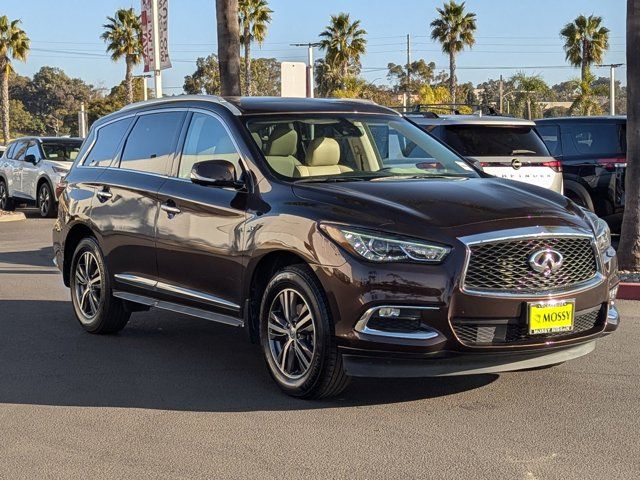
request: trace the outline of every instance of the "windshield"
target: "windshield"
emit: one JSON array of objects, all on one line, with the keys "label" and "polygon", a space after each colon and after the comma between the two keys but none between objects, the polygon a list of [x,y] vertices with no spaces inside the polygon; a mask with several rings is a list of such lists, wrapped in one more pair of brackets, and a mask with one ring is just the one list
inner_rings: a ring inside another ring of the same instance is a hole
[{"label": "windshield", "polygon": [[43,143],[42,146],[46,160],[60,161],[73,162],[76,158],[80,149],[81,143],[76,144],[78,145],[63,143]]},{"label": "windshield", "polygon": [[262,151],[269,167],[279,175],[296,180],[320,181],[370,179],[393,177],[399,179],[448,176],[457,177],[477,177],[476,172],[456,154],[416,126],[400,117],[388,116],[326,114],[310,116],[292,115],[279,117],[269,116],[252,116],[246,120],[246,125],[254,140]]},{"label": "windshield", "polygon": [[468,156],[488,157],[493,156],[549,156],[549,153],[543,141],[536,133],[533,126],[511,126],[507,125],[499,126],[475,125],[450,125],[445,127],[444,141],[461,155]]}]

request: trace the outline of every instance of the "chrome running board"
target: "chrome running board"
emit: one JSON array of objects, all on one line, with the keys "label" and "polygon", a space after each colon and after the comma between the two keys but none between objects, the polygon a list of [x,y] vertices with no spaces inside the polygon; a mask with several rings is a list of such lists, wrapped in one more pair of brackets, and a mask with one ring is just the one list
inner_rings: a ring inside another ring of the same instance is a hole
[{"label": "chrome running board", "polygon": [[120,291],[114,291],[112,296],[125,300],[149,306],[184,314],[224,324],[239,327],[243,327],[244,323],[242,319],[193,307],[186,306],[141,295]]}]

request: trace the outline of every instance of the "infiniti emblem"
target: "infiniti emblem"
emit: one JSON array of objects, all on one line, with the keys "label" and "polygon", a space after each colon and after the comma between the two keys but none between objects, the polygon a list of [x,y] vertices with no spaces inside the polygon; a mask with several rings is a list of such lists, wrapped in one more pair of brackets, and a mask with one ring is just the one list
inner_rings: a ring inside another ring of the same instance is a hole
[{"label": "infiniti emblem", "polygon": [[563,263],[563,257],[561,253],[548,247],[547,249],[536,251],[529,258],[529,264],[532,269],[537,272],[546,274],[553,273],[559,270]]}]

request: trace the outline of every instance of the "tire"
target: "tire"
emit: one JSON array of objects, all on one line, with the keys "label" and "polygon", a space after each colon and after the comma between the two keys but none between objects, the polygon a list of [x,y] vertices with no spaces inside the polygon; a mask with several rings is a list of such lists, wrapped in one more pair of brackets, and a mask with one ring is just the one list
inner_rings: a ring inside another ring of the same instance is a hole
[{"label": "tire", "polygon": [[[320,398],[338,395],[349,384],[349,378],[344,372],[342,357],[337,348],[330,311],[322,289],[311,270],[307,266],[293,265],[285,268],[275,274],[265,289],[260,309],[260,339],[268,370],[274,380],[283,391],[291,396],[303,398]],[[283,304],[289,304],[288,312]]]},{"label": "tire", "polygon": [[8,189],[6,184],[4,180],[0,178],[0,210],[11,211],[15,210],[15,205],[14,201],[8,194]]},{"label": "tire", "polygon": [[[95,238],[88,237],[79,242],[72,259],[70,278],[70,285],[72,301],[77,320],[87,332],[97,334],[106,334],[115,333],[123,329],[129,320],[130,314],[125,308],[123,300],[113,297],[111,290],[110,280],[101,250]],[[88,286],[87,279],[94,281]]]},{"label": "tire", "polygon": [[37,204],[39,212],[41,217],[46,218],[50,218],[54,216],[56,212],[56,208],[55,201],[51,188],[48,183],[44,180],[38,189]]}]

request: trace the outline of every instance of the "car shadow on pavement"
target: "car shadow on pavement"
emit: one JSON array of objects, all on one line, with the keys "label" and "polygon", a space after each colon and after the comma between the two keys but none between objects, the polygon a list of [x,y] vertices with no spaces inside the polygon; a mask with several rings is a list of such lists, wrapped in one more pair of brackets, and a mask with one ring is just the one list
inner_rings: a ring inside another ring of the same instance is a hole
[{"label": "car shadow on pavement", "polygon": [[1,264],[9,264],[16,265],[16,271],[25,266],[34,267],[49,267],[47,270],[43,269],[35,271],[31,270],[23,273],[59,273],[53,263],[53,249],[50,245],[39,249],[26,251],[0,252],[0,273],[11,273],[5,271],[6,267]]},{"label": "car shadow on pavement", "polygon": [[494,381],[498,375],[486,375],[425,379],[355,379],[347,390],[337,398],[320,401],[307,401],[291,398],[279,391],[267,372],[258,346],[250,344],[243,331],[205,321],[158,310],[133,314],[130,323],[120,334],[107,336],[85,334],[75,319],[70,302],[0,300],[0,403],[101,407],[112,407],[224,412],[314,409],[396,403],[449,395],[482,387]]}]

